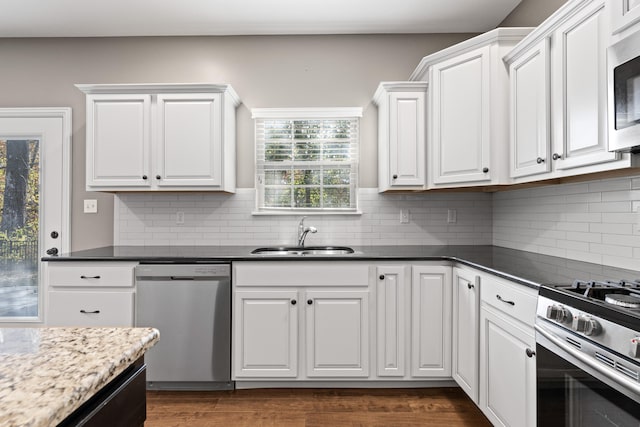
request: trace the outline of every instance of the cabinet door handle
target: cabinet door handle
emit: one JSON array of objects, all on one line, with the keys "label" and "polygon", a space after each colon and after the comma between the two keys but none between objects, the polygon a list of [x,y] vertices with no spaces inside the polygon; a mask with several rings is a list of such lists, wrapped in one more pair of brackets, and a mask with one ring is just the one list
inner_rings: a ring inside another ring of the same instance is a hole
[{"label": "cabinet door handle", "polygon": [[474,284],[468,283],[467,284],[468,289],[472,289],[476,286]]},{"label": "cabinet door handle", "polygon": [[545,162],[545,159],[544,159],[540,157],[539,156],[536,160],[537,164],[541,164],[541,163]]},{"label": "cabinet door handle", "polygon": [[483,174],[484,173],[488,173],[489,172],[489,168],[485,167],[482,169]]},{"label": "cabinet door handle", "polygon": [[385,279],[385,275],[383,274],[382,273],[379,277],[380,280],[384,280]]},{"label": "cabinet door handle", "polygon": [[88,311],[87,311],[83,309],[82,310],[81,308],[80,313],[87,314],[99,314],[100,312],[100,310]]},{"label": "cabinet door handle", "polygon": [[290,301],[292,302],[291,303],[292,305],[296,305],[297,303],[298,302],[294,299]]},{"label": "cabinet door handle", "polygon": [[506,300],[502,298],[498,293],[496,296],[496,298],[500,301],[510,305],[515,306],[515,302],[513,301]]},{"label": "cabinet door handle", "polygon": [[395,173],[392,177],[394,180],[398,178],[398,175],[396,174]]},{"label": "cabinet door handle", "polygon": [[312,299],[308,299],[307,302],[308,305],[312,305],[313,304],[313,300]]},{"label": "cabinet door handle", "polygon": [[525,351],[527,356],[530,358],[531,358],[536,355],[535,351],[534,351],[529,348],[528,347]]},{"label": "cabinet door handle", "polygon": [[159,180],[161,179],[161,176],[160,175],[156,175],[156,179]]},{"label": "cabinet door handle", "polygon": [[99,275],[93,276],[89,276],[81,275],[80,278],[83,279],[99,279],[102,277]]},{"label": "cabinet door handle", "polygon": [[147,180],[148,179],[147,175],[143,175],[142,178],[143,180]]},{"label": "cabinet door handle", "polygon": [[554,153],[552,157],[553,160],[557,160],[562,159],[562,155],[558,154],[559,153]]}]

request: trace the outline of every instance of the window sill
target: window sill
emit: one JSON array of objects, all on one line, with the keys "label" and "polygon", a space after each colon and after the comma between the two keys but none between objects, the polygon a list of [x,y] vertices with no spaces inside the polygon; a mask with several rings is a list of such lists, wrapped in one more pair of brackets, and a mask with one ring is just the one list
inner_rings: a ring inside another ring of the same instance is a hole
[{"label": "window sill", "polygon": [[351,211],[312,211],[299,210],[295,211],[253,211],[252,214],[254,216],[298,216],[302,215],[307,216],[334,216],[338,215],[349,216],[358,216],[363,214],[363,212],[359,210]]}]

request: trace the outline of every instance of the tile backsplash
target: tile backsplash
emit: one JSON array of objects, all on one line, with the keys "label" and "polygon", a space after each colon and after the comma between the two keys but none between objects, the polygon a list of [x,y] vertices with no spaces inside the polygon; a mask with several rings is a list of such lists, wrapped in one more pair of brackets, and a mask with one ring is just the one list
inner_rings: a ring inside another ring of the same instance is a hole
[{"label": "tile backsplash", "polygon": [[[290,245],[295,245],[298,222],[302,215],[253,215],[255,189],[238,189],[237,194],[201,193],[121,193],[116,196],[114,241],[116,245]],[[361,215],[333,215],[309,216],[305,224],[317,227],[318,232],[307,236],[307,245],[429,245],[452,244],[473,245],[492,244],[492,195],[478,192],[464,193],[425,193],[379,194],[376,189],[366,188],[358,192]],[[400,209],[409,209],[410,221],[406,224],[400,224]],[[447,223],[448,209],[456,209],[456,223]],[[184,224],[177,224],[178,211],[183,214]]]},{"label": "tile backsplash", "polygon": [[640,206],[640,177],[629,177],[570,184],[566,184],[494,193],[493,198],[493,244],[499,246],[630,269],[640,270],[640,215],[637,211]]},{"label": "tile backsplash", "polygon": [[[359,205],[363,215],[334,215],[310,216],[305,223],[317,227],[318,232],[307,237],[307,245],[437,245],[444,244],[480,245],[487,244],[636,270],[640,268],[640,177],[629,177],[499,192],[491,194],[476,192],[380,194],[374,188],[359,189]],[[254,189],[239,189],[236,194],[201,193],[121,193],[116,196],[114,241],[116,245],[294,245],[300,215],[268,216],[254,215]],[[400,209],[410,210],[409,224],[400,224]],[[448,209],[456,209],[457,223],[447,223]],[[183,213],[184,224],[176,224],[178,211]]]}]

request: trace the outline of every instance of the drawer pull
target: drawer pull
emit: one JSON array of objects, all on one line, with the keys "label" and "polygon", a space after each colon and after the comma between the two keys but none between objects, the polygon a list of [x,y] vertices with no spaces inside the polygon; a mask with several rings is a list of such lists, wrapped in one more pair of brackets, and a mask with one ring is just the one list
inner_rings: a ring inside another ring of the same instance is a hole
[{"label": "drawer pull", "polygon": [[513,301],[506,300],[502,298],[499,294],[496,294],[496,298],[500,301],[510,305],[515,306],[515,302]]},{"label": "drawer pull", "polygon": [[81,308],[80,313],[87,314],[99,314],[100,312],[100,310],[88,311],[87,311],[83,309],[82,310]]},{"label": "drawer pull", "polygon": [[80,278],[83,279],[99,279],[102,277],[98,275],[96,276],[89,276],[81,275]]}]

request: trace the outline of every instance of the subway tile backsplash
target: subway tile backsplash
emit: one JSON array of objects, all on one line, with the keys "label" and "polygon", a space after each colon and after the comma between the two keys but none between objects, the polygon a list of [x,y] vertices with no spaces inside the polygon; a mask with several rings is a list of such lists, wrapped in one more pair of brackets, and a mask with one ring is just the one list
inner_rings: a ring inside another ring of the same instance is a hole
[{"label": "subway tile backsplash", "polygon": [[640,206],[640,177],[612,179],[501,192],[493,194],[493,244],[499,246],[636,270],[640,270],[640,215],[637,211]]},{"label": "subway tile backsplash", "polygon": [[[476,192],[379,194],[376,189],[359,189],[359,202],[362,215],[342,215],[310,216],[306,223],[319,229],[318,233],[308,235],[307,245],[443,245],[448,244],[479,245],[488,244],[635,270],[640,269],[640,213],[636,212],[640,206],[640,177],[612,179],[499,192],[491,194]],[[254,189],[239,189],[236,194],[202,193],[120,193],[116,197],[115,245],[295,245],[297,224],[301,216],[252,216],[254,205]],[[409,209],[410,223],[400,224],[400,209]],[[457,223],[447,223],[447,209],[456,209]],[[176,224],[177,212],[184,213],[184,224]]]},{"label": "subway tile backsplash", "polygon": [[[239,188],[236,194],[202,193],[120,193],[115,197],[115,245],[295,245],[299,215],[269,216],[253,215],[255,190]],[[492,195],[484,193],[433,193],[379,194],[376,189],[364,188],[358,192],[361,215],[335,215],[309,216],[305,224],[315,226],[319,232],[307,236],[307,245],[439,245],[452,244],[473,245],[492,244]],[[410,219],[408,224],[400,224],[400,209],[409,209]],[[456,209],[456,223],[447,223],[447,209]],[[177,224],[178,211],[184,213],[184,224]]]}]

